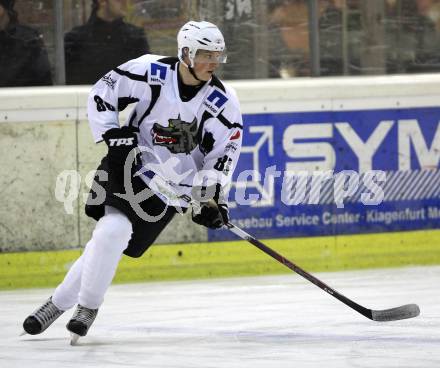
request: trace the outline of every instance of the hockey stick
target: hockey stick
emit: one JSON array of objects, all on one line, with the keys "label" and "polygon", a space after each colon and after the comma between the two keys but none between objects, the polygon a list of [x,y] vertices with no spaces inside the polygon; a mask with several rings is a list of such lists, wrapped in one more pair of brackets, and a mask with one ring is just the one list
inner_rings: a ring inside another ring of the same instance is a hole
[{"label": "hockey stick", "polygon": [[304,270],[258,240],[233,224],[229,223],[224,225],[233,233],[242,239],[249,242],[287,267],[303,277],[345,304],[359,313],[371,320],[382,322],[412,318],[417,316],[421,313],[417,304],[409,304],[394,308],[383,310],[374,310],[363,307],[340,293]]}]

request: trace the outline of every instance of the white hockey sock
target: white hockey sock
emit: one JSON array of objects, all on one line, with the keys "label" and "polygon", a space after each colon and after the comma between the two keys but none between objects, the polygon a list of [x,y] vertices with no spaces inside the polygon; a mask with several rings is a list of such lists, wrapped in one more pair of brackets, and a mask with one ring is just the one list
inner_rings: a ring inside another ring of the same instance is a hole
[{"label": "white hockey sock", "polygon": [[116,209],[111,207],[106,207],[106,214],[98,222],[92,235],[93,246],[90,246],[82,261],[81,284],[78,297],[78,302],[83,306],[92,309],[96,309],[102,304],[104,297],[106,291],[110,285],[115,273],[120,259],[124,250],[127,246],[132,234],[132,225],[130,221],[123,213]]},{"label": "white hockey sock", "polygon": [[82,265],[84,256],[84,252],[75,262],[69,270],[61,284],[56,288],[52,296],[52,301],[56,307],[62,310],[67,310],[73,307],[77,303],[78,299],[78,295],[81,282],[81,277]]},{"label": "white hockey sock", "polygon": [[[56,307],[62,310],[68,310],[78,303],[84,306],[95,309],[94,305],[102,303],[104,293],[110,284],[116,270],[119,259],[121,258],[122,252],[126,247],[131,236],[132,227],[130,221],[118,210],[111,207],[106,207],[106,215],[98,221],[93,234],[92,239],[88,242],[82,255],[74,263],[66,275],[63,281],[55,290],[52,296],[52,301]],[[85,280],[91,280],[90,282],[86,281],[84,285],[85,298],[80,302],[79,297],[84,270],[84,264],[86,258],[92,270],[95,264],[102,260],[101,266],[106,268],[107,259],[111,259],[105,273],[100,275],[90,276],[91,271],[87,272]],[[101,239],[99,243],[101,248],[105,248],[108,243],[112,248],[107,251],[97,250],[96,239]],[[87,291],[96,287],[96,293]],[[104,238],[107,237],[111,241],[107,242]],[[117,233],[116,236],[112,236],[113,231]]]}]

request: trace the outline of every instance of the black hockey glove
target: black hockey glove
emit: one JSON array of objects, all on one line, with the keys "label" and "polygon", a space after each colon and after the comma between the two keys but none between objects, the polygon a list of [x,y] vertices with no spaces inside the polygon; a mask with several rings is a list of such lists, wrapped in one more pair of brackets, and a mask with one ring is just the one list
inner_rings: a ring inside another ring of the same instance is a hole
[{"label": "black hockey glove", "polygon": [[135,133],[138,129],[132,127],[124,126],[120,128],[113,128],[106,131],[102,136],[104,140],[108,147],[108,158],[109,168],[112,170],[123,170],[126,159],[128,155],[133,148],[137,146],[137,137]]},{"label": "black hockey glove", "polygon": [[229,222],[229,212],[227,203],[223,199],[221,187],[219,184],[216,187],[215,195],[212,199],[205,202],[200,202],[200,208],[193,208],[192,213],[192,220],[196,223],[212,229],[218,229]]},{"label": "black hockey glove", "polygon": [[228,206],[225,204],[218,204],[213,201],[209,201],[200,204],[200,209],[198,210],[193,208],[192,218],[195,223],[199,224],[212,229],[216,229],[220,228],[225,224],[229,222],[229,217]]}]

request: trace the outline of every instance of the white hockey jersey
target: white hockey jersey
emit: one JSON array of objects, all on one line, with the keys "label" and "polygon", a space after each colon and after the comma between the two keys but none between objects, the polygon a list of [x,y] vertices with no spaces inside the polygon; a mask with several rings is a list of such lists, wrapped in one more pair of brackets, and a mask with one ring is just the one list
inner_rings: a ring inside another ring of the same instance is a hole
[{"label": "white hockey jersey", "polygon": [[142,168],[138,172],[147,185],[165,202],[174,206],[188,207],[193,186],[212,185],[213,180],[226,188],[229,184],[238,160],[242,141],[242,118],[238,101],[235,91],[213,76],[190,101],[184,102],[180,96],[177,75],[179,62],[177,58],[147,55],[127,62],[111,71],[94,85],[88,98],[88,117],[95,143],[102,141],[102,134],[110,128],[119,127],[119,114],[128,104],[136,103],[125,124],[139,128],[138,141],[142,156]]}]

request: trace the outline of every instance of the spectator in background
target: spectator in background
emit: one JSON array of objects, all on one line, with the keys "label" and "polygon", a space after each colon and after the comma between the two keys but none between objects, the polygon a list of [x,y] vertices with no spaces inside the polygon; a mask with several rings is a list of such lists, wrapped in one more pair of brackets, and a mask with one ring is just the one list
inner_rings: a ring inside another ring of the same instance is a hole
[{"label": "spectator in background", "polygon": [[274,3],[269,9],[270,13],[269,16],[271,31],[276,36],[271,40],[270,49],[270,77],[275,77],[288,78],[302,76],[310,76],[309,36],[308,11],[306,0],[286,0]]},{"label": "spectator in background", "polygon": [[224,0],[218,3],[223,9],[223,26],[225,39],[233,41],[228,44],[228,57],[231,61],[222,66],[222,74],[223,78],[231,80],[236,79],[253,79],[259,76],[258,64],[260,61],[258,55],[258,50],[254,45],[255,40],[260,30],[259,25],[255,23],[257,11],[256,4],[256,0]]},{"label": "spectator in background", "polygon": [[[352,75],[356,75],[361,73],[360,57],[362,28],[361,16],[358,2],[351,0],[346,1],[347,22],[346,27],[348,28],[344,32],[343,15],[343,10],[344,2],[337,0],[328,0],[326,5],[322,11],[319,21],[320,61],[321,68],[320,73],[323,76],[334,76],[347,74]],[[344,59],[343,47],[345,42],[346,44],[346,61]]]},{"label": "spectator in background", "polygon": [[324,76],[335,75],[343,75],[344,64],[343,57],[343,42],[342,38],[343,30],[341,5],[332,1],[328,1],[319,19],[319,31],[320,53],[320,74]]},{"label": "spectator in background", "polygon": [[433,20],[429,17],[429,13],[433,4],[433,0],[402,0],[402,31],[409,37],[411,42],[405,45],[412,48],[412,58],[408,63],[406,67],[406,72],[410,73],[419,72],[431,72],[440,70],[439,39],[436,29],[436,25]]},{"label": "spectator in background", "polygon": [[428,15],[429,17],[435,24],[437,32],[439,32],[440,30],[440,1],[438,0],[434,0],[428,12]]},{"label": "spectator in background", "polygon": [[48,56],[43,41],[43,37],[38,31],[27,26],[19,24],[18,20],[18,16],[14,8],[15,0],[0,0],[0,87],[13,87],[34,86],[51,85],[52,81]]},{"label": "spectator in background", "polygon": [[110,70],[129,60],[150,52],[147,39],[142,28],[124,22],[123,18],[126,14],[126,0],[93,0],[91,16],[85,25],[74,28],[65,35],[66,84],[93,84],[106,73]]}]

